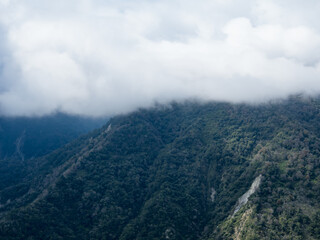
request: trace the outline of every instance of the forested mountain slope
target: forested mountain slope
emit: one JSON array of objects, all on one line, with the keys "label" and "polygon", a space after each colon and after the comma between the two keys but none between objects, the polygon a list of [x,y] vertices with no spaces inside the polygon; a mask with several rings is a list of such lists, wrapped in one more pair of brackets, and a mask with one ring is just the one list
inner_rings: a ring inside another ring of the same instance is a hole
[{"label": "forested mountain slope", "polygon": [[89,118],[85,117],[68,115],[60,113],[41,117],[12,117],[0,116],[0,190],[21,182],[27,173],[26,168],[31,160],[47,154],[73,140],[83,134],[86,134],[96,128],[100,128],[107,121],[106,118]]},{"label": "forested mountain slope", "polygon": [[8,158],[14,156],[20,158],[25,158],[38,157],[49,153],[81,135],[89,132],[96,128],[100,128],[106,121],[106,118],[91,118],[78,116],[74,116],[60,113],[41,117],[10,117],[0,116],[0,158]]},{"label": "forested mountain slope", "polygon": [[173,104],[135,112],[130,114],[113,118],[102,128],[38,159],[28,162],[27,176],[21,183],[0,192],[0,239],[204,239],[320,239],[320,106],[320,100],[294,97],[286,101],[255,106],[220,103],[199,104],[195,103]]}]

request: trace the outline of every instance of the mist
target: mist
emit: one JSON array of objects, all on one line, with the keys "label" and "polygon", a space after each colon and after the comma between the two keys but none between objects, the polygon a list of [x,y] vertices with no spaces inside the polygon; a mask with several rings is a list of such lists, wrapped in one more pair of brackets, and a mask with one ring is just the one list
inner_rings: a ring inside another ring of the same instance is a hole
[{"label": "mist", "polygon": [[276,98],[284,98],[291,94],[302,93],[309,95],[317,95],[320,91],[320,23],[317,16],[320,11],[320,2],[312,0],[308,1],[288,0],[279,1],[271,0],[245,0],[240,2],[235,0],[206,0],[202,1],[186,0],[131,0],[113,1],[89,0],[51,1],[29,0],[0,0],[0,111],[1,115],[18,116],[43,115],[58,111],[66,113],[93,116],[112,115],[132,111],[137,108],[151,106],[155,103],[164,103],[192,98],[207,101],[215,100],[222,101],[257,103]]}]

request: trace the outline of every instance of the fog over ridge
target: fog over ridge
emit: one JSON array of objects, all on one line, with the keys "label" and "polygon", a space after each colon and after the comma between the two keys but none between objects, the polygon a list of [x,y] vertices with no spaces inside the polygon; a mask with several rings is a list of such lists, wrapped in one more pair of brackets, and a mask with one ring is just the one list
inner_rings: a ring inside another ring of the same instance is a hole
[{"label": "fog over ridge", "polygon": [[235,102],[259,102],[274,98],[280,98],[299,92],[312,94],[320,94],[320,25],[317,15],[320,9],[320,3],[314,0],[306,2],[299,0],[245,0],[240,2],[235,0],[205,0],[200,2],[192,0],[132,0],[114,1],[89,0],[51,1],[29,0],[0,0],[0,113],[8,115],[40,115],[58,111],[74,114],[82,114],[95,116],[116,114],[131,111],[137,108],[150,106],[155,102],[164,103],[174,100],[197,98],[204,100],[219,100]]}]

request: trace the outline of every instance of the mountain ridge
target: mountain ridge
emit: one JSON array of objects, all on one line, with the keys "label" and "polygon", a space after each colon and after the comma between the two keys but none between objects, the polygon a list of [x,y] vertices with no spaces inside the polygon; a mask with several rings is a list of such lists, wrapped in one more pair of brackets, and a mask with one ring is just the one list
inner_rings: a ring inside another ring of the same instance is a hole
[{"label": "mountain ridge", "polygon": [[[319,159],[320,130],[319,113],[320,100],[316,98],[308,99],[293,98],[283,102],[256,106],[242,104],[216,103],[201,104],[197,103],[173,104],[167,107],[158,107],[112,118],[104,127],[77,140],[50,154],[38,159],[24,183],[26,190],[19,195],[8,197],[8,192],[0,192],[2,208],[1,206],[0,239],[191,239],[288,239],[294,238],[318,239],[319,229],[316,224],[319,216]],[[249,190],[252,183],[261,175],[261,185],[245,204],[231,217],[237,206],[238,199]],[[211,195],[215,190],[214,201]]]}]

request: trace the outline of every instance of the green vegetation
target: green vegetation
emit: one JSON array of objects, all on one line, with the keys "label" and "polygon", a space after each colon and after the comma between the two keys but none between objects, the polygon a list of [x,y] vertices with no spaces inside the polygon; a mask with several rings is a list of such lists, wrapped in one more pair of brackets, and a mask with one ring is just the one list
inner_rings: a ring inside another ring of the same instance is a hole
[{"label": "green vegetation", "polygon": [[30,159],[42,156],[51,152],[82,135],[87,133],[93,129],[101,127],[106,120],[102,118],[97,119],[66,115],[61,113],[58,113],[53,115],[42,117],[0,117],[0,190],[7,188],[20,183],[27,173],[27,167]]},{"label": "green vegetation", "polygon": [[[320,122],[320,99],[304,99],[293,97],[288,100],[277,103],[254,106],[219,103],[199,104],[195,103],[173,104],[167,107],[160,106],[147,110],[143,109],[128,115],[115,117],[104,127],[65,146],[43,157],[27,161],[24,180],[0,192],[0,239],[152,239],[320,239]],[[250,187],[254,179],[262,173],[261,187],[249,198],[248,203],[232,216],[238,200]]]}]

